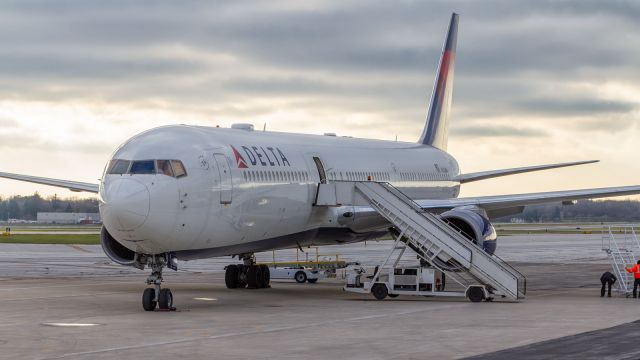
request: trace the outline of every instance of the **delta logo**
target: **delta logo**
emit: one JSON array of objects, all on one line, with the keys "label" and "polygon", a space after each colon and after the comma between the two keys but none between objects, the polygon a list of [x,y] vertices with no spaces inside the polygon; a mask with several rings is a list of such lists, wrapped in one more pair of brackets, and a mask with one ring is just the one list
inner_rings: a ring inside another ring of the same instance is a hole
[{"label": "delta logo", "polygon": [[235,158],[236,162],[238,168],[248,168],[250,162],[252,166],[286,166],[290,167],[291,165],[285,154],[277,147],[273,147],[269,146],[265,147],[261,146],[240,146],[249,161],[249,164],[245,159],[245,157],[232,145],[230,145]]},{"label": "delta logo", "polygon": [[232,150],[235,158],[236,159],[237,167],[240,168],[248,168],[246,161],[244,159],[240,153],[231,145]]}]

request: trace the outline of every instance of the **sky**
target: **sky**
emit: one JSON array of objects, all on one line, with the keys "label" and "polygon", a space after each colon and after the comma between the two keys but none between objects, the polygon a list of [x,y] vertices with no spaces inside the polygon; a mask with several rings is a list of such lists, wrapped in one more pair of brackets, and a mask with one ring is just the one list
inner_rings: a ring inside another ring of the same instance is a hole
[{"label": "sky", "polygon": [[[495,179],[463,185],[462,196],[502,194],[640,184],[640,152],[640,2],[625,1],[329,1],[109,1],[65,0],[53,1],[4,0],[0,6],[0,171],[10,172],[96,183],[113,150],[129,137],[155,126],[177,123],[222,126],[244,121],[269,130],[317,134],[328,132],[363,138],[416,141],[422,130],[445,32],[452,11],[460,14],[449,149],[465,172],[599,158],[598,164]],[[43,195],[78,196],[65,190],[0,179],[0,196],[38,192]]]}]

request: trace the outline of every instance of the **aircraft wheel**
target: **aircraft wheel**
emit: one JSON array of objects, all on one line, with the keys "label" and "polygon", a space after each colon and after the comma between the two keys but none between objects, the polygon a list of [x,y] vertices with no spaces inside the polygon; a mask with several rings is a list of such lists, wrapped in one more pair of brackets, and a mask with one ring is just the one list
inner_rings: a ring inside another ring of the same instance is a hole
[{"label": "aircraft wheel", "polygon": [[254,265],[255,271],[256,286],[258,289],[266,287],[263,269],[263,267],[258,265]]},{"label": "aircraft wheel", "polygon": [[480,302],[485,299],[485,297],[484,292],[482,288],[478,286],[473,286],[468,289],[466,293],[467,297],[470,301],[475,303]]},{"label": "aircraft wheel", "polygon": [[306,280],[307,282],[307,276],[305,272],[303,271],[298,271],[294,276],[295,279],[297,283],[304,283]]},{"label": "aircraft wheel", "polygon": [[388,290],[385,284],[383,284],[377,283],[372,286],[371,291],[374,297],[378,300],[382,300],[387,297],[388,293]]},{"label": "aircraft wheel", "polygon": [[270,286],[270,270],[268,266],[263,264],[264,265],[260,265],[262,272],[263,283],[265,288],[269,288]]},{"label": "aircraft wheel", "polygon": [[154,311],[156,307],[157,304],[155,300],[155,289],[151,288],[146,288],[143,293],[142,302],[143,307],[145,311]]},{"label": "aircraft wheel", "polygon": [[396,298],[400,295],[398,294],[388,294],[389,297],[394,298]]},{"label": "aircraft wheel", "polygon": [[252,265],[250,267],[249,265],[246,274],[247,289],[254,289],[258,288],[257,283],[257,267]]},{"label": "aircraft wheel", "polygon": [[243,264],[239,264],[237,265],[238,269],[237,286],[238,287],[236,288],[243,289],[248,285],[245,281],[246,277],[246,269],[247,267]]},{"label": "aircraft wheel", "polygon": [[158,298],[158,305],[159,309],[164,310],[171,310],[173,306],[173,298],[170,289],[166,288],[165,289],[161,289]]},{"label": "aircraft wheel", "polygon": [[237,265],[233,264],[226,266],[225,273],[225,283],[227,288],[232,289],[237,288],[239,284],[238,277],[239,279],[239,270]]},{"label": "aircraft wheel", "polygon": [[307,279],[307,280],[309,283],[314,284],[318,281],[317,277],[316,279]]}]

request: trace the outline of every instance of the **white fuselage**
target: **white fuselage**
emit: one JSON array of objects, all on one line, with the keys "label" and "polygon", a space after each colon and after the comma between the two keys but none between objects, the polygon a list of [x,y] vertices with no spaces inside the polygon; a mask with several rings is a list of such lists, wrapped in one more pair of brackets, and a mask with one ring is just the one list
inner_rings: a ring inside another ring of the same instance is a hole
[{"label": "white fuselage", "polygon": [[279,248],[360,241],[379,236],[385,232],[389,224],[374,212],[361,211],[351,206],[331,207],[314,206],[318,184],[322,182],[318,162],[324,170],[325,181],[388,181],[413,199],[441,199],[458,197],[460,184],[452,179],[459,174],[458,164],[450,154],[436,148],[412,143],[358,139],[345,137],[306,135],[180,125],[156,128],[134,137],[121,146],[113,155],[113,159],[133,160],[174,159],[183,162],[187,175],[178,178],[161,174],[104,174],[100,187],[101,213],[106,228],[117,241],[132,251],[149,254],[173,252],[183,259],[240,254]]}]

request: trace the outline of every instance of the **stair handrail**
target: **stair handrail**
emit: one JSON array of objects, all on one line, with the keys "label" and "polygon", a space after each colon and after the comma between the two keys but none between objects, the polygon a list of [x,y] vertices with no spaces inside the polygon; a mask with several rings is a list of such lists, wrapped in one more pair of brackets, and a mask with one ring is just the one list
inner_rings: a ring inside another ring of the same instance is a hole
[{"label": "stair handrail", "polygon": [[[388,186],[393,189],[396,195],[400,195],[409,202],[413,204],[417,209],[420,214],[424,213],[425,211],[417,202],[409,197],[396,187],[389,183],[385,182],[384,181],[383,185]],[[478,250],[484,251],[488,255],[497,258],[501,262],[507,267],[517,273],[518,275],[523,276],[521,273],[511,266],[506,263],[505,261],[495,254],[489,254],[478,244],[473,242],[469,242],[464,245],[470,244]],[[439,219],[446,223],[450,227],[457,232],[462,235],[469,240],[474,239],[460,228],[452,222],[445,218],[439,217]]]},{"label": "stair handrail", "polygon": [[[632,234],[632,238],[634,239],[636,246],[637,249],[640,253],[640,240],[639,240],[635,231],[635,227],[632,225],[630,225],[631,232]],[[635,252],[634,253],[635,255]]]}]

